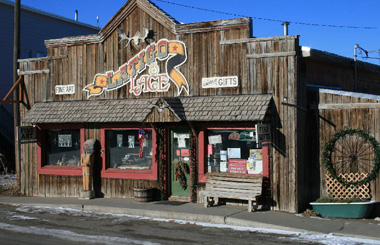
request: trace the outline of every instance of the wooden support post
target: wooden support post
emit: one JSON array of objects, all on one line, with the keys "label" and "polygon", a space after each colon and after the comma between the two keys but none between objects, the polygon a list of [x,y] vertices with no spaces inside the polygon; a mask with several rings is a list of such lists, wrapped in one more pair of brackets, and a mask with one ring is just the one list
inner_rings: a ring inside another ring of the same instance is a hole
[{"label": "wooden support post", "polygon": [[[24,79],[22,75],[21,74],[15,83],[14,83],[12,87],[2,100],[0,100],[0,103],[21,103],[23,98],[23,89],[22,84],[24,80],[22,79]],[[13,100],[9,100],[10,95],[18,88],[19,89],[18,94],[17,94],[17,92],[13,94],[16,94],[18,95]]]}]

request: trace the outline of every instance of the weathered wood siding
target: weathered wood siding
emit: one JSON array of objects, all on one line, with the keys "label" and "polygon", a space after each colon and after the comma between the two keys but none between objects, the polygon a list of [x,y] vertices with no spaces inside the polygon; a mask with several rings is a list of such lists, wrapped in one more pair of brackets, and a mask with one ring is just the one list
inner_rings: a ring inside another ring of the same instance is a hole
[{"label": "weathered wood siding", "polygon": [[[20,61],[21,70],[25,72],[48,69],[49,73],[24,75],[30,104],[43,101],[87,100],[87,93],[81,91],[85,86],[92,82],[95,74],[117,69],[148,45],[144,42],[137,47],[131,44],[125,48],[125,42],[120,42],[117,31],[122,28],[132,36],[138,31],[142,32],[142,26],[155,31],[154,42],[164,38],[171,40],[180,40],[186,44],[187,52],[187,62],[179,68],[189,83],[189,94],[184,93],[180,96],[234,95],[243,94],[273,94],[272,122],[273,126],[273,151],[271,155],[271,168],[270,184],[273,209],[292,212],[297,212],[301,207],[299,203],[302,182],[297,182],[297,173],[302,174],[304,163],[299,155],[302,155],[304,124],[302,112],[296,107],[305,107],[305,97],[298,91],[304,91],[304,83],[298,79],[299,53],[298,36],[262,38],[250,38],[251,18],[177,25],[173,28],[155,17],[148,13],[149,10],[134,6],[117,13],[115,19],[110,22],[98,37],[71,39],[65,42],[48,42],[48,58]],[[27,195],[46,196],[77,196],[81,188],[81,177],[73,177],[42,175],[37,174],[36,144],[24,144],[22,148],[22,193]],[[102,191],[106,197],[120,197],[131,196],[133,186],[140,185],[158,187],[157,181],[111,179],[102,179]],[[235,88],[203,89],[201,83],[203,77],[238,76],[239,86]],[[114,91],[105,92],[99,96],[92,96],[90,100],[135,98],[137,97],[129,93],[129,84]],[[76,91],[74,95],[55,95],[55,85],[76,84]],[[100,139],[100,124],[85,125],[85,140],[92,138]],[[167,93],[144,93],[138,98],[155,97],[170,97],[176,95],[176,87],[172,86]],[[22,107],[21,121],[27,113],[27,108]],[[154,111],[148,121],[161,116]],[[124,12],[128,12],[123,20],[117,20]],[[290,105],[283,105],[284,101]]]},{"label": "weathered wood siding", "polygon": [[[369,99],[351,96],[340,95],[320,92],[319,95],[320,106],[319,113],[319,126],[320,124],[319,134],[320,144],[319,149],[322,154],[325,144],[329,141],[333,134],[342,130],[350,128],[355,129],[359,129],[372,136],[378,141],[380,142],[380,100]],[[374,182],[373,180],[370,184],[372,199],[380,202],[380,177],[378,176]],[[326,193],[325,179],[326,169],[320,164],[320,177],[321,181],[320,185],[321,195],[325,197]],[[320,153],[320,163],[322,158]]]},{"label": "weathered wood siding", "polygon": [[[125,43],[119,42],[120,39],[117,34],[117,29],[122,28],[133,34],[141,30],[140,25],[155,31],[155,41],[162,38],[175,39],[175,35],[167,28],[163,26],[139,8],[133,8],[129,16],[116,27],[114,32],[109,34],[103,41],[94,43],[93,39],[70,43],[59,43],[48,46],[48,57],[37,59],[20,60],[20,69],[24,74],[28,103],[32,106],[37,102],[81,100],[87,100],[87,94],[82,91],[85,86],[91,83],[97,73],[112,70],[116,71],[121,65],[125,63],[139,51],[129,46],[125,49]],[[21,194],[35,196],[53,196],[78,197],[82,187],[82,177],[71,176],[41,175],[37,174],[37,148],[35,143],[21,144]],[[102,178],[101,183],[101,191],[105,197],[133,197],[133,187],[158,187],[157,181],[112,179]],[[134,97],[129,94],[127,86],[90,99],[120,99]],[[100,125],[88,123],[85,127],[85,139],[100,139]],[[55,85],[67,85],[75,83],[76,93],[72,95],[55,95]],[[28,112],[27,107],[21,106],[21,122]],[[161,94],[147,94],[139,97],[149,96],[156,97]],[[143,43],[141,47],[145,48],[148,44]],[[162,96],[171,96],[167,94]]]},{"label": "weathered wood siding", "polygon": [[[325,54],[321,51],[312,51],[310,57],[305,57],[305,73],[307,84],[310,84],[322,86],[339,88],[344,91],[355,91],[355,63],[352,59],[341,57],[337,57]],[[380,71],[379,66],[373,64],[357,61],[357,92],[373,94],[380,94]]]},{"label": "weathered wood siding", "polygon": [[[273,149],[270,168],[270,186],[273,209],[292,212],[297,212],[300,208],[298,203],[297,188],[304,184],[297,181],[297,170],[302,167],[303,162],[298,159],[298,153],[302,151],[303,143],[298,141],[302,140],[304,123],[300,119],[302,112],[295,107],[297,106],[304,107],[305,102],[302,94],[297,94],[303,86],[298,77],[299,48],[297,36],[289,36],[287,37],[261,38],[253,42],[248,44],[249,75],[250,86],[249,88],[253,94],[268,93],[272,93],[274,102],[272,111]],[[285,102],[293,106],[284,105],[283,102]],[[300,135],[301,139],[297,136]]]}]

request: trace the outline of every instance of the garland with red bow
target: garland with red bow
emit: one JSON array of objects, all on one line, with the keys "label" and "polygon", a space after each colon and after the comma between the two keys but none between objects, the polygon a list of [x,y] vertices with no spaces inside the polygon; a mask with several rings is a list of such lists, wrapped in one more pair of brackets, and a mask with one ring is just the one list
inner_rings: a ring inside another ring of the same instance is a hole
[{"label": "garland with red bow", "polygon": [[186,162],[180,161],[175,164],[175,173],[176,177],[179,181],[179,183],[182,189],[186,190],[187,188],[187,181],[186,174],[188,174],[190,173],[190,169],[189,165]]},{"label": "garland with red bow", "polygon": [[166,179],[167,173],[167,136],[166,129],[162,128],[160,128],[156,131],[158,132],[157,136],[158,146],[158,154],[159,176],[159,186],[161,193],[161,200],[165,200],[168,198],[167,193],[167,177]]}]

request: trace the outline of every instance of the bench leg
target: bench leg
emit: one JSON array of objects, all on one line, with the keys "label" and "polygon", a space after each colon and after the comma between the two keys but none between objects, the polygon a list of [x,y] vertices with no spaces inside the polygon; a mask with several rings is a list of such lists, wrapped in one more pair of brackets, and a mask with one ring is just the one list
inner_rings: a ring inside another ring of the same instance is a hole
[{"label": "bench leg", "polygon": [[219,205],[219,198],[218,197],[214,197],[214,203],[215,205]]},{"label": "bench leg", "polygon": [[208,196],[204,196],[204,208],[207,208],[208,206]]},{"label": "bench leg", "polygon": [[248,200],[248,212],[256,211],[258,207],[257,202],[256,200]]}]

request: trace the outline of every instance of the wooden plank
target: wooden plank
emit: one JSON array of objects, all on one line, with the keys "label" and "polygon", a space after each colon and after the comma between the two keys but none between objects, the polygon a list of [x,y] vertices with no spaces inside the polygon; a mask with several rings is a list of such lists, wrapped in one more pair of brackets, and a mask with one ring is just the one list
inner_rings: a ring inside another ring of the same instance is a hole
[{"label": "wooden plank", "polygon": [[256,199],[256,197],[261,195],[261,191],[260,193],[254,193],[243,195],[238,193],[228,192],[219,191],[221,192],[216,191],[210,192],[205,191],[207,192],[202,192],[202,195],[205,196],[211,197],[226,198],[236,199],[245,200],[249,200]]},{"label": "wooden plank", "polygon": [[45,70],[41,70],[25,71],[20,71],[19,74],[22,75],[27,75],[42,74],[46,74],[50,73],[50,70],[48,69],[43,69]]},{"label": "wooden plank", "polygon": [[260,189],[262,188],[262,184],[260,185],[250,185],[252,186],[246,185],[238,185],[220,184],[219,186],[215,185],[210,185],[206,184],[206,189],[209,190],[224,190],[222,189],[229,190],[233,190],[245,192]]},{"label": "wooden plank", "polygon": [[252,54],[247,54],[246,57],[248,59],[268,58],[280,57],[295,56],[296,54],[296,52],[294,51],[288,51],[290,52],[286,52],[270,53]]},{"label": "wooden plank", "polygon": [[345,110],[356,109],[379,109],[380,107],[380,103],[346,103],[342,104],[338,103],[340,104],[319,104],[318,107],[319,110],[336,110],[341,109]]}]

